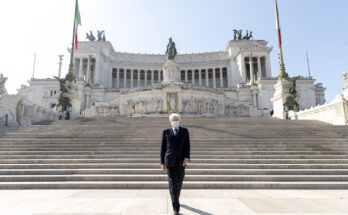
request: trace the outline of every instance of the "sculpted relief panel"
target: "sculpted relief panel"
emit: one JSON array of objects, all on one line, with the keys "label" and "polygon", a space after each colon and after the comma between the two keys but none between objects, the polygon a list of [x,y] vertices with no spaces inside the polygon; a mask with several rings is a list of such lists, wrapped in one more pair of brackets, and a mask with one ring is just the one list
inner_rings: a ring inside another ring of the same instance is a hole
[{"label": "sculpted relief panel", "polygon": [[115,105],[109,104],[111,105],[104,105],[96,106],[95,109],[97,113],[98,116],[116,116],[120,115],[120,110],[119,105]]},{"label": "sculpted relief panel", "polygon": [[182,104],[182,109],[183,113],[196,114],[203,114],[205,113],[213,115],[220,115],[219,107],[221,106],[221,105],[217,99],[211,98],[191,98],[189,99],[183,99]]},{"label": "sculpted relief panel", "polygon": [[163,105],[163,101],[159,99],[146,99],[138,100],[130,99],[126,101],[127,105],[126,106],[128,114],[132,114],[137,113],[141,114],[150,113],[160,113],[162,110]]},{"label": "sculpted relief panel", "polygon": [[229,104],[225,105],[225,116],[233,117],[240,116],[249,116],[249,105],[243,104]]}]

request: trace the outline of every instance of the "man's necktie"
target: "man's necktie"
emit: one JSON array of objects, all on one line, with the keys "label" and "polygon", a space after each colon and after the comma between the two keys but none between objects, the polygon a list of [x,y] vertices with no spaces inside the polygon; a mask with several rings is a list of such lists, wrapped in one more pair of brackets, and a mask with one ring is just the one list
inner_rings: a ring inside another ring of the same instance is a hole
[{"label": "man's necktie", "polygon": [[174,136],[177,136],[178,132],[178,130],[176,129],[174,129]]}]

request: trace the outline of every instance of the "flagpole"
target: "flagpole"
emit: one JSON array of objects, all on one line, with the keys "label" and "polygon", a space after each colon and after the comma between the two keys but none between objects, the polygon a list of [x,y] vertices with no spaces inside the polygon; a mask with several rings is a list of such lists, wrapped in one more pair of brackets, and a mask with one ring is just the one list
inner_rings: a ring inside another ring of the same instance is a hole
[{"label": "flagpole", "polygon": [[32,78],[36,77],[35,76],[35,71],[36,57],[36,53],[35,51],[34,57],[33,70]]},{"label": "flagpole", "polygon": [[309,77],[311,77],[310,66],[309,62],[308,51],[306,53],[307,58],[308,72]]},{"label": "flagpole", "polygon": [[76,23],[76,16],[77,4],[77,0],[75,2],[74,22],[73,29],[72,43],[71,52],[70,58],[69,71],[70,75],[73,75],[73,63],[74,49],[74,45],[75,31],[76,27],[75,29]]},{"label": "flagpole", "polygon": [[275,0],[276,17],[276,21],[278,34],[279,47],[280,61],[280,75],[277,77],[280,79],[289,77],[288,76],[288,74],[286,73],[284,61],[283,56],[282,46],[281,37],[281,31],[279,21],[279,16],[278,9],[277,0]]}]

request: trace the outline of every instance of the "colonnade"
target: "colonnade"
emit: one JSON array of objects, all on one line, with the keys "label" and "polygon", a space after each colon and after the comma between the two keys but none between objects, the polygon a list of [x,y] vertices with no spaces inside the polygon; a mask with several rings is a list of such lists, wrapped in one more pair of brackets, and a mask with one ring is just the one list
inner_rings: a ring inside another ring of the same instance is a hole
[{"label": "colonnade", "polygon": [[89,58],[75,58],[75,76],[77,79],[81,79],[89,83],[94,83],[96,73],[95,75],[95,73],[96,59],[91,56],[87,57]]},{"label": "colonnade", "polygon": [[[129,88],[146,86],[150,86],[156,83],[160,83],[163,79],[163,70],[145,70],[122,68],[112,68],[112,88]],[[194,86],[203,86],[215,88],[220,87],[227,87],[227,67],[219,67],[221,68],[197,69],[193,69],[181,70],[181,79],[183,82],[190,83]]]},{"label": "colonnade", "polygon": [[242,60],[244,60],[245,75],[245,79],[246,83],[252,84],[260,77],[267,77],[266,71],[266,58],[262,56],[255,56],[254,58],[253,56],[251,61],[251,58],[251,57],[246,57]]}]

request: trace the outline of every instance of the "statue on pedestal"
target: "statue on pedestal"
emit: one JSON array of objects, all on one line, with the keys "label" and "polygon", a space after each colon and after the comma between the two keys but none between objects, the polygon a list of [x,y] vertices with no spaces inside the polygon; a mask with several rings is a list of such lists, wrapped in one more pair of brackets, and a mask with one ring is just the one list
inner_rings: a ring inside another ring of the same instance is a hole
[{"label": "statue on pedestal", "polygon": [[298,100],[299,98],[296,89],[296,81],[301,77],[299,76],[292,78],[284,78],[282,79],[284,87],[283,88],[283,93],[285,93],[289,94],[286,98],[284,105],[283,103],[285,111],[293,110],[295,111],[299,111],[299,107]]},{"label": "statue on pedestal", "polygon": [[173,43],[171,36],[169,39],[169,44],[168,42],[166,53],[168,60],[174,60],[176,55],[177,55],[177,51],[175,45],[174,41]]},{"label": "statue on pedestal", "polygon": [[[342,77],[343,78],[345,83],[345,87],[343,88],[348,89],[348,72],[343,72]],[[1,87],[1,83],[0,85]]]},{"label": "statue on pedestal", "polygon": [[7,90],[6,89],[5,84],[8,78],[3,76],[3,74],[0,74],[0,95],[2,95],[7,94]]}]

